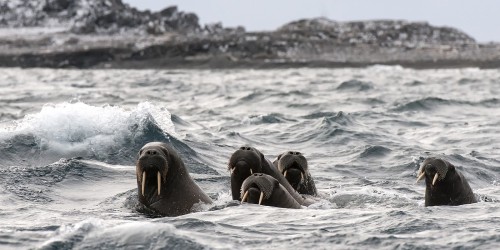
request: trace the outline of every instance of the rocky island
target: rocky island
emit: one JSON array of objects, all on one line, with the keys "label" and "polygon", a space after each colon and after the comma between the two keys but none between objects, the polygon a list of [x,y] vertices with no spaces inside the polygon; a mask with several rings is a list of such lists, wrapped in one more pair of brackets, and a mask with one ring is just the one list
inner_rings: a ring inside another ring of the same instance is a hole
[{"label": "rocky island", "polygon": [[196,14],[179,11],[176,7],[170,7],[158,12],[140,11],[117,0],[0,0],[0,67],[98,68],[223,68],[246,67],[264,68],[271,67],[353,67],[377,64],[398,65],[417,68],[472,67],[493,68],[500,67],[500,44],[493,43],[485,44],[478,43],[470,36],[454,28],[432,26],[424,22],[412,22],[397,20],[383,20],[348,22],[337,22],[325,18],[307,19],[290,22],[273,31],[259,32],[248,32],[242,27],[228,28],[219,23],[201,26]]}]

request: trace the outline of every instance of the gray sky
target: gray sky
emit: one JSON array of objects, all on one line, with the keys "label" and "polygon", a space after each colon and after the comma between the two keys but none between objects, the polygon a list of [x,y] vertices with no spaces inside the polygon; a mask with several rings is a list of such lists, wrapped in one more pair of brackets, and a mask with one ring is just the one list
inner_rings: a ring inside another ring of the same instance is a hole
[{"label": "gray sky", "polygon": [[500,42],[500,0],[368,0],[172,0],[168,1],[162,0],[124,0],[122,1],[140,9],[159,10],[172,5],[177,5],[181,11],[193,12],[197,14],[202,24],[221,21],[224,26],[233,26],[242,25],[248,30],[252,31],[271,30],[293,20],[322,16],[339,21],[377,19],[403,19],[413,21],[427,21],[433,25],[454,27],[466,32],[480,42],[496,41]]}]

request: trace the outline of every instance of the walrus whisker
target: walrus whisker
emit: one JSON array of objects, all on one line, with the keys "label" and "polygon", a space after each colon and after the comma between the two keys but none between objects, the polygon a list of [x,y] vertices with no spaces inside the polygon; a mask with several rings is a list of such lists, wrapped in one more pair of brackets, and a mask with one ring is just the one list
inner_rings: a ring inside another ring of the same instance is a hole
[{"label": "walrus whisker", "polygon": [[157,186],[158,196],[160,196],[161,184],[161,175],[159,171],[157,173],[157,180],[158,188]]},{"label": "walrus whisker", "polygon": [[261,205],[264,197],[264,192],[261,192],[259,200],[259,205]]},{"label": "walrus whisker", "polygon": [[417,178],[417,179],[415,183],[418,183],[422,178],[423,180],[424,175],[425,177],[425,172],[422,172]]},{"label": "walrus whisker", "polygon": [[144,197],[145,191],[146,175],[146,171],[144,171],[142,175],[142,181],[141,179],[142,183],[142,194]]},{"label": "walrus whisker", "polygon": [[248,196],[249,192],[248,189],[244,194],[243,198],[242,199],[241,203],[245,202]]},{"label": "walrus whisker", "polygon": [[433,187],[437,181],[439,176],[438,173],[436,173],[433,179],[432,183]]}]

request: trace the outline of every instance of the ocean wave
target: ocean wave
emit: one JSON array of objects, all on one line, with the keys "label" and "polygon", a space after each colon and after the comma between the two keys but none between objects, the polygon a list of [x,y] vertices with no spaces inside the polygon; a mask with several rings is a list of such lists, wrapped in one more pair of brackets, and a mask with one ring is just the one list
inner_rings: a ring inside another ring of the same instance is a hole
[{"label": "ocean wave", "polygon": [[[64,103],[44,106],[39,113],[28,115],[16,124],[0,131],[0,156],[3,160],[0,166],[43,166],[57,161],[62,158],[68,158],[81,157],[85,159],[96,160],[113,164],[134,165],[139,149],[148,142],[155,141],[161,141],[171,144],[182,156],[190,171],[197,173],[209,173],[216,174],[216,172],[201,161],[196,152],[186,144],[176,138],[175,128],[168,110],[157,107],[147,102],[138,104],[135,109],[129,110],[109,105],[100,107],[93,106],[80,102],[75,103]],[[28,154],[22,154],[18,152],[25,152]]]},{"label": "ocean wave", "polygon": [[492,98],[481,100],[476,102],[456,100],[450,100],[437,97],[427,97],[421,99],[398,105],[398,106],[392,110],[397,112],[414,111],[429,111],[433,110],[437,108],[446,107],[458,107],[466,105],[467,106],[480,107],[495,108],[500,106],[500,100],[496,98]]},{"label": "ocean wave", "polygon": [[362,81],[353,79],[353,80],[346,81],[341,83],[336,89],[338,90],[345,91],[366,91],[374,88],[373,83],[367,82]]},{"label": "ocean wave", "polygon": [[281,114],[275,113],[270,113],[272,114],[260,115],[252,115],[242,121],[245,123],[258,125],[261,124],[268,124],[279,123],[295,121],[295,120],[287,118]]},{"label": "ocean wave", "polygon": [[421,99],[402,104],[393,109],[397,112],[412,111],[420,111],[431,110],[434,108],[445,105],[450,105],[453,101],[435,97],[429,97]]},{"label": "ocean wave", "polygon": [[[174,126],[170,119],[170,112],[162,110],[149,103],[140,103],[135,110],[128,111],[119,107],[109,106],[97,107],[78,102],[76,103],[64,103],[44,106],[39,113],[28,115],[23,119],[13,126],[6,128],[0,132],[0,143],[2,158],[10,160],[1,162],[1,166],[23,164],[42,166],[62,158],[81,157],[119,164],[132,164],[139,149],[146,143],[150,141],[160,141],[169,142],[180,148],[186,147],[172,137],[175,133]],[[27,152],[28,154],[19,154],[19,152]]]},{"label": "ocean wave", "polygon": [[138,222],[106,221],[91,218],[74,224],[63,225],[56,231],[52,237],[41,245],[40,249],[68,249],[72,248],[85,249],[103,249],[134,248],[157,249],[163,248],[182,249],[199,249],[205,247],[188,236],[187,234],[177,229],[173,225],[166,223],[144,222]]},{"label": "ocean wave", "polygon": [[[54,193],[73,185],[89,185],[98,181],[104,181],[121,177],[127,172],[130,177],[130,183],[134,183],[133,181],[135,169],[133,166],[124,166],[120,168],[116,165],[110,165],[106,168],[104,163],[83,161],[79,159],[60,159],[60,160],[47,166],[35,167],[28,167],[18,166],[14,167],[0,168],[1,179],[5,189],[19,199],[39,203],[44,203],[51,202],[57,199]],[[56,186],[64,181],[67,181],[64,187]]]},{"label": "ocean wave", "polygon": [[383,157],[387,155],[393,151],[389,148],[383,146],[379,146],[377,145],[375,146],[367,146],[364,151],[360,154],[360,158],[368,158],[377,157],[375,158]]}]

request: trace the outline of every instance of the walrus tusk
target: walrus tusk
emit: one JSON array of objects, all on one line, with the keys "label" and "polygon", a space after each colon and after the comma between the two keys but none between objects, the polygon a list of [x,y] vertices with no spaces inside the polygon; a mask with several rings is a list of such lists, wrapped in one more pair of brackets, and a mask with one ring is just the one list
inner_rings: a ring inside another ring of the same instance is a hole
[{"label": "walrus tusk", "polygon": [[244,194],[243,198],[242,199],[241,203],[245,202],[248,196],[249,192],[248,189]]},{"label": "walrus tusk", "polygon": [[253,171],[250,167],[250,171],[251,175],[253,175]]},{"label": "walrus tusk", "polygon": [[262,192],[261,192],[259,200],[259,205],[261,205],[264,197],[264,193]]},{"label": "walrus tusk", "polygon": [[304,175],[303,171],[302,173],[301,171],[301,178],[300,182],[303,182],[301,181],[305,180]]},{"label": "walrus tusk", "polygon": [[425,177],[425,172],[422,172],[417,178],[417,179],[415,183],[418,183],[422,178],[423,180],[424,175]]},{"label": "walrus tusk", "polygon": [[433,179],[432,184],[434,186],[436,182],[437,181],[439,176],[438,173],[436,173]]},{"label": "walrus tusk", "polygon": [[161,175],[159,171],[157,173],[157,180],[158,188],[157,186],[158,196],[160,196],[161,184]]},{"label": "walrus tusk", "polygon": [[283,174],[286,179],[287,174],[287,170],[285,170],[285,172]]},{"label": "walrus tusk", "polygon": [[142,175],[142,194],[144,197],[145,189],[146,175],[146,171],[144,171]]}]

